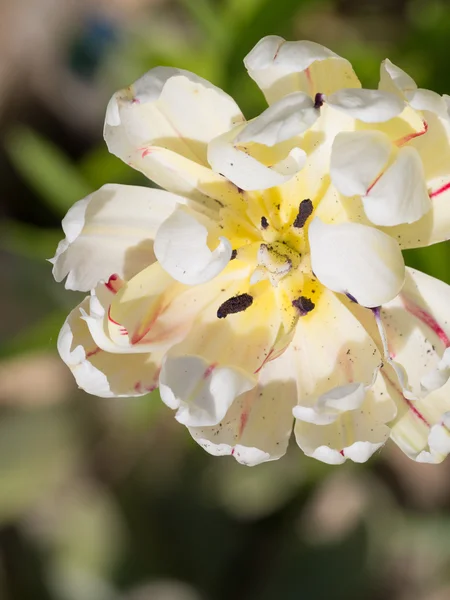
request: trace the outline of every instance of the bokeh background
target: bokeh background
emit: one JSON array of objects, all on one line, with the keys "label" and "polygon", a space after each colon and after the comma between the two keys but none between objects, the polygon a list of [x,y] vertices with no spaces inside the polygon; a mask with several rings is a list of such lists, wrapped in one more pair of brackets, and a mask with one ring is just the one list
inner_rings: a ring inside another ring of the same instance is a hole
[{"label": "bokeh background", "polygon": [[[407,71],[424,87],[450,94],[450,2],[438,0],[0,0],[0,600],[449,600],[450,592],[450,461],[438,467],[414,464],[390,444],[367,465],[329,467],[303,457],[294,446],[282,460],[250,469],[237,464],[230,458],[216,459],[201,451],[154,394],[140,399],[102,400],[80,393],[55,352],[57,333],[68,311],[80,300],[78,295],[53,282],[49,262],[61,234],[59,222],[71,204],[106,182],[150,184],[107,152],[102,140],[103,115],[110,95],[156,65],[178,66],[201,74],[233,95],[249,118],[265,107],[261,94],[246,74],[241,59],[263,35],[274,33],[293,39],[309,39],[324,44],[352,61],[364,85],[377,86],[380,61],[387,56]],[[443,245],[408,253],[407,262],[450,283],[450,247]]]}]

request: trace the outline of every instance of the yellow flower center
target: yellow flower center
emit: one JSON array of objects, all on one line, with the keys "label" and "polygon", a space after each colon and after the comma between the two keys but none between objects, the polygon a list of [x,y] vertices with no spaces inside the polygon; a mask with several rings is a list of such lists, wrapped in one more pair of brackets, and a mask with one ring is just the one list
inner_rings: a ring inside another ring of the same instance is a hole
[{"label": "yellow flower center", "polygon": [[313,312],[321,292],[322,287],[313,274],[311,268],[308,235],[308,227],[313,215],[314,209],[312,201],[307,198],[299,201],[296,209],[286,208],[280,188],[273,188],[260,193],[244,192],[241,206],[221,209],[221,235],[228,237],[233,249],[232,258],[251,267],[247,291],[221,307],[220,316],[225,318],[228,314],[250,308],[252,303],[248,298],[253,298],[267,286],[260,287],[263,281],[271,287],[281,314],[285,332],[289,333],[295,325],[299,317],[304,317]]}]

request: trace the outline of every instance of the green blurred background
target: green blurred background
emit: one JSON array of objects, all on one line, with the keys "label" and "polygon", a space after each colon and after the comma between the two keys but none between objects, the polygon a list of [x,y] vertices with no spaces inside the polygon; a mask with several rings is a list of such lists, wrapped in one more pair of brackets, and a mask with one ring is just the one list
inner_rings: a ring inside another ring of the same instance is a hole
[{"label": "green blurred background", "polygon": [[[103,115],[110,95],[156,65],[178,66],[201,74],[233,95],[249,118],[265,107],[262,95],[246,74],[241,59],[264,34],[319,41],[351,60],[364,85],[377,86],[379,63],[386,56],[410,73],[421,86],[450,94],[450,4],[440,0],[0,0],[0,267],[1,271],[0,376],[0,600],[448,600],[450,596],[450,461],[437,467],[412,463],[390,444],[367,465],[330,467],[306,458],[292,445],[285,459],[250,469],[239,465],[229,458],[214,458],[201,451],[154,394],[140,399],[102,400],[80,393],[54,350],[59,327],[80,296],[53,282],[48,262],[61,236],[60,221],[71,204],[106,182],[145,184],[142,177],[108,154],[102,140]],[[450,248],[443,245],[407,254],[408,263],[450,282]]]}]

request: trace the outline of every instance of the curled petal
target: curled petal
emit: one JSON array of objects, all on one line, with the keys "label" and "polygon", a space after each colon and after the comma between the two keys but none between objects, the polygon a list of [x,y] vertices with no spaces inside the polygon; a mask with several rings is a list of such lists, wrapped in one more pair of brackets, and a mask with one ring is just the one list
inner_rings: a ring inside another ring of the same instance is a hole
[{"label": "curled petal", "polygon": [[209,363],[201,357],[189,356],[168,356],[164,361],[160,377],[160,391],[162,400],[171,408],[177,410],[175,417],[180,423],[192,427],[211,426],[221,422],[235,398],[255,386],[255,380],[237,367],[218,366],[213,363]]},{"label": "curled petal", "polygon": [[226,266],[231,259],[232,249],[229,240],[220,236],[218,245],[212,252],[207,245],[208,229],[189,213],[181,209],[175,211],[160,227],[157,233],[154,245],[155,254],[160,264],[173,278],[182,283],[190,285],[195,285],[209,281],[218,275]]},{"label": "curled petal", "polygon": [[370,189],[363,199],[364,210],[370,221],[377,225],[386,226],[393,226],[417,221],[431,209],[432,205],[426,185],[423,166],[419,155],[416,149],[411,147],[401,147],[394,161]]},{"label": "curled petal", "polygon": [[310,128],[316,121],[320,114],[319,110],[314,107],[314,101],[305,93],[298,92],[290,94],[269,107],[259,116],[248,123],[235,138],[235,142],[240,144],[248,142],[259,143],[268,146],[273,146],[279,143],[301,134]]},{"label": "curled petal", "polygon": [[319,397],[316,404],[311,407],[297,405],[293,411],[294,417],[308,423],[319,425],[324,425],[334,423],[341,414],[349,410],[354,410],[360,407],[364,400],[366,392],[366,387],[361,383],[351,383],[345,385],[339,386],[332,389]]},{"label": "curled petal", "polygon": [[129,278],[153,262],[155,258],[153,251],[153,240],[160,225],[173,211],[177,205],[185,203],[184,199],[168,192],[135,186],[109,184],[104,186],[86,198],[76,203],[68,212],[62,222],[63,230],[67,237],[60,242],[53,260],[53,274],[58,283],[66,277],[66,289],[85,291],[93,289],[100,280],[107,280],[113,273],[125,278]]},{"label": "curled petal", "polygon": [[392,149],[392,145],[387,135],[377,131],[355,131],[340,133],[335,137],[332,148],[330,163],[330,174],[334,185],[343,195],[351,197],[355,195],[364,196],[370,187],[387,165]]},{"label": "curled petal", "polygon": [[265,364],[260,372],[257,385],[235,399],[222,421],[214,427],[200,427],[190,428],[191,435],[209,453],[217,456],[232,455],[238,462],[250,466],[277,459],[285,454],[292,429],[292,410],[297,398],[291,363],[282,356]]},{"label": "curled petal", "polygon": [[237,136],[246,129],[239,127],[217,138],[208,145],[208,160],[213,170],[223,175],[241,189],[246,190],[261,190],[281,185],[293,177],[304,165],[306,158],[305,152],[299,148],[295,147],[287,154],[278,153],[276,162],[268,167],[249,153],[250,151],[239,147],[236,141]]},{"label": "curled petal", "polygon": [[58,339],[58,351],[62,359],[70,368],[79,387],[88,393],[103,397],[140,396],[156,389],[162,356],[158,353],[148,354],[125,355],[111,354],[99,348],[91,335],[83,315],[89,313],[89,298],[86,298],[77,308],[72,311],[61,329]]},{"label": "curled petal", "polygon": [[442,358],[437,365],[437,367],[424,375],[421,379],[421,387],[430,392],[435,390],[444,386],[450,377],[450,348],[446,348]]},{"label": "curled petal", "polygon": [[388,59],[381,63],[379,89],[394,93],[407,100],[411,107],[416,110],[432,112],[444,119],[448,118],[448,113],[445,99],[435,92],[424,89],[418,89],[414,80],[404,71],[394,64]]},{"label": "curled petal", "polygon": [[278,36],[267,36],[259,41],[243,61],[249,73],[264,93],[270,104],[293,92],[298,91],[307,92],[313,99],[316,93],[329,94],[343,87],[360,87],[360,84],[349,62],[328,49],[316,43],[308,41],[289,42]]},{"label": "curled petal", "polygon": [[310,225],[309,234],[312,270],[323,285],[336,292],[348,293],[364,306],[375,307],[387,302],[396,296],[402,288],[405,275],[405,269],[402,254],[395,240],[377,229],[360,224],[346,223],[335,225],[326,224],[316,217]]},{"label": "curled petal", "polygon": [[361,89],[341,89],[327,98],[327,103],[332,107],[354,118],[367,123],[379,123],[387,121],[399,115],[405,107],[405,103],[399,97],[394,94],[377,90]]}]

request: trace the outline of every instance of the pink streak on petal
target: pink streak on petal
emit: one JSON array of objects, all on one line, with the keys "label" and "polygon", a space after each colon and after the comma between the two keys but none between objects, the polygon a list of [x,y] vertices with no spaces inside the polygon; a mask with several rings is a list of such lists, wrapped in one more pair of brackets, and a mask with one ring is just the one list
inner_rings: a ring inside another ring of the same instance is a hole
[{"label": "pink streak on petal", "polygon": [[97,346],[95,349],[90,351],[86,353],[86,358],[88,358],[97,354],[101,351],[101,348]]},{"label": "pink streak on petal", "polygon": [[422,131],[409,134],[403,137],[396,141],[395,140],[395,145],[399,146],[398,147],[402,146],[412,140],[425,134],[428,130],[428,123],[425,121],[423,121],[424,128]]},{"label": "pink streak on petal", "polygon": [[433,316],[412,301],[403,294],[400,295],[404,306],[407,311],[423,323],[435,333],[439,338],[446,348],[450,347],[450,340],[445,332]]},{"label": "pink streak on petal", "polygon": [[342,449],[338,452],[344,457],[345,457],[344,449]]},{"label": "pink streak on petal", "polygon": [[308,83],[308,87],[310,95],[312,95],[313,85],[312,77],[311,74],[309,66],[306,70],[305,68],[305,75]]},{"label": "pink streak on petal", "polygon": [[429,428],[431,427],[430,423],[427,420],[422,414],[416,407],[413,402],[405,397],[400,389],[384,371],[382,375],[391,385],[404,400],[413,414],[422,422]]},{"label": "pink streak on petal", "polygon": [[135,97],[135,98],[132,99],[131,104],[137,104],[139,105],[141,103],[139,99]]},{"label": "pink streak on petal", "polygon": [[141,153],[141,157],[144,158],[152,153],[152,149],[148,148],[143,148],[139,150],[142,152]]},{"label": "pink streak on petal", "polygon": [[123,282],[121,278],[120,278],[118,274],[113,274],[109,277],[108,282],[105,283],[105,287],[110,291],[115,294],[119,291],[123,284]]},{"label": "pink streak on petal", "polygon": [[203,379],[207,379],[212,373],[218,365],[218,363],[212,363],[212,364],[208,366],[203,375]]},{"label": "pink streak on petal", "polygon": [[382,176],[383,175],[385,171],[382,171],[371,184],[366,191],[366,195],[370,194],[369,193]]},{"label": "pink streak on petal", "polygon": [[432,198],[433,198],[445,192],[450,189],[450,182],[448,182],[436,190],[432,192],[429,193],[429,197]]}]

